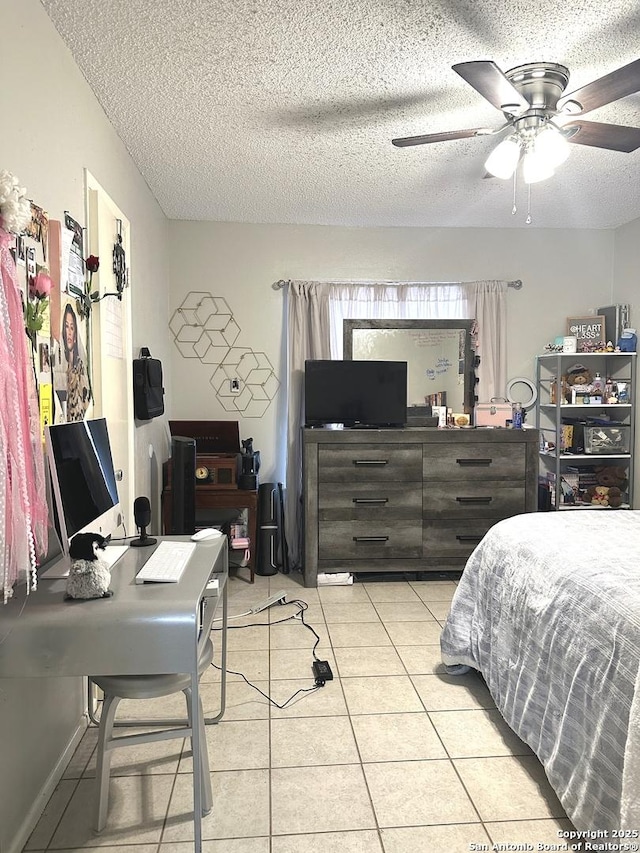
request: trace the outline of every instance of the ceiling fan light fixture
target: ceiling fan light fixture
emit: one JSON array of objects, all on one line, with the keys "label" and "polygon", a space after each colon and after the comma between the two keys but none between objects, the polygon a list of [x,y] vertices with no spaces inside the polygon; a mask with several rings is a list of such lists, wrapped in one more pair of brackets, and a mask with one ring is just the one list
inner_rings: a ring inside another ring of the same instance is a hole
[{"label": "ceiling fan light fixture", "polygon": [[545,157],[540,155],[532,145],[525,153],[523,159],[523,178],[526,184],[536,183],[545,180],[554,174],[555,169]]},{"label": "ceiling fan light fixture", "polygon": [[519,140],[513,135],[501,142],[489,155],[485,163],[485,170],[496,177],[503,179],[507,179],[511,177],[517,167],[520,158],[521,148]]},{"label": "ceiling fan light fixture", "polygon": [[548,125],[539,132],[535,139],[534,146],[536,155],[544,159],[551,167],[554,171],[559,166],[566,161],[570,152],[570,146],[564,135],[552,125]]}]

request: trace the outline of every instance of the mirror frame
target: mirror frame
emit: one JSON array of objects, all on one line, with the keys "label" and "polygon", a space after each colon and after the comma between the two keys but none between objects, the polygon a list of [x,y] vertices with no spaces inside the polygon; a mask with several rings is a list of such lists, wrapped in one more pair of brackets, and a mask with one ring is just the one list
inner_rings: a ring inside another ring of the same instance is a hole
[{"label": "mirror frame", "polygon": [[[343,359],[348,360],[353,360],[353,332],[358,329],[373,330],[406,330],[410,332],[417,331],[449,329],[465,330],[463,404],[465,413],[473,415],[475,403],[475,356],[472,345],[471,331],[474,324],[474,320],[452,319],[343,319]],[[408,353],[407,361],[409,362],[411,353]]]}]

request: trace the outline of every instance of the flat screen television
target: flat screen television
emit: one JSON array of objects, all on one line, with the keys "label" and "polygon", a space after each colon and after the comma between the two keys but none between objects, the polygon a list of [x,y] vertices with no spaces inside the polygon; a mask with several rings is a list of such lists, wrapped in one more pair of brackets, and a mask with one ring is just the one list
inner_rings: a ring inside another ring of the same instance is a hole
[{"label": "flat screen television", "polygon": [[338,423],[350,427],[382,427],[403,426],[406,421],[407,393],[407,361],[331,360],[306,360],[305,365],[305,424],[309,427]]},{"label": "flat screen television", "polygon": [[111,451],[106,419],[99,418],[46,426],[45,439],[54,500],[54,520],[63,553],[68,556],[70,539],[79,532],[94,532],[106,537],[112,535],[122,522],[114,468]]}]

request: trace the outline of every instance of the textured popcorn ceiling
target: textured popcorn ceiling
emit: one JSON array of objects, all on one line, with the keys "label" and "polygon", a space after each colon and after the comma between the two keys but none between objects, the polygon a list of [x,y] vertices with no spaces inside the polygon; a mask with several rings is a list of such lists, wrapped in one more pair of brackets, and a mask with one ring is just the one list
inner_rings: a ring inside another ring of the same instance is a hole
[{"label": "textured popcorn ceiling", "polygon": [[[525,227],[526,188],[517,188],[518,214],[511,215],[513,183],[483,179],[483,162],[497,139],[477,138],[402,149],[391,146],[392,137],[502,124],[502,115],[451,70],[452,63],[491,58],[503,70],[534,61],[560,62],[570,69],[569,92],[640,57],[640,6],[636,0],[385,0],[41,0],[107,114],[168,217],[177,219],[370,226]],[[640,150],[627,154],[573,145],[571,156],[552,179],[532,187],[533,227],[611,228],[640,217]],[[588,114],[590,119],[640,126],[640,94]]]}]

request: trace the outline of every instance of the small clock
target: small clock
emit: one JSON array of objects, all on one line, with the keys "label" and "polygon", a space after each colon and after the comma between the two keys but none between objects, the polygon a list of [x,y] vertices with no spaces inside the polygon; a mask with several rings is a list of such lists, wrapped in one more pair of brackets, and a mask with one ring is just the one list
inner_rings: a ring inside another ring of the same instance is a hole
[{"label": "small clock", "polygon": [[201,481],[205,481],[209,479],[211,473],[208,467],[201,465],[196,468],[195,472],[195,476],[197,480]]}]

